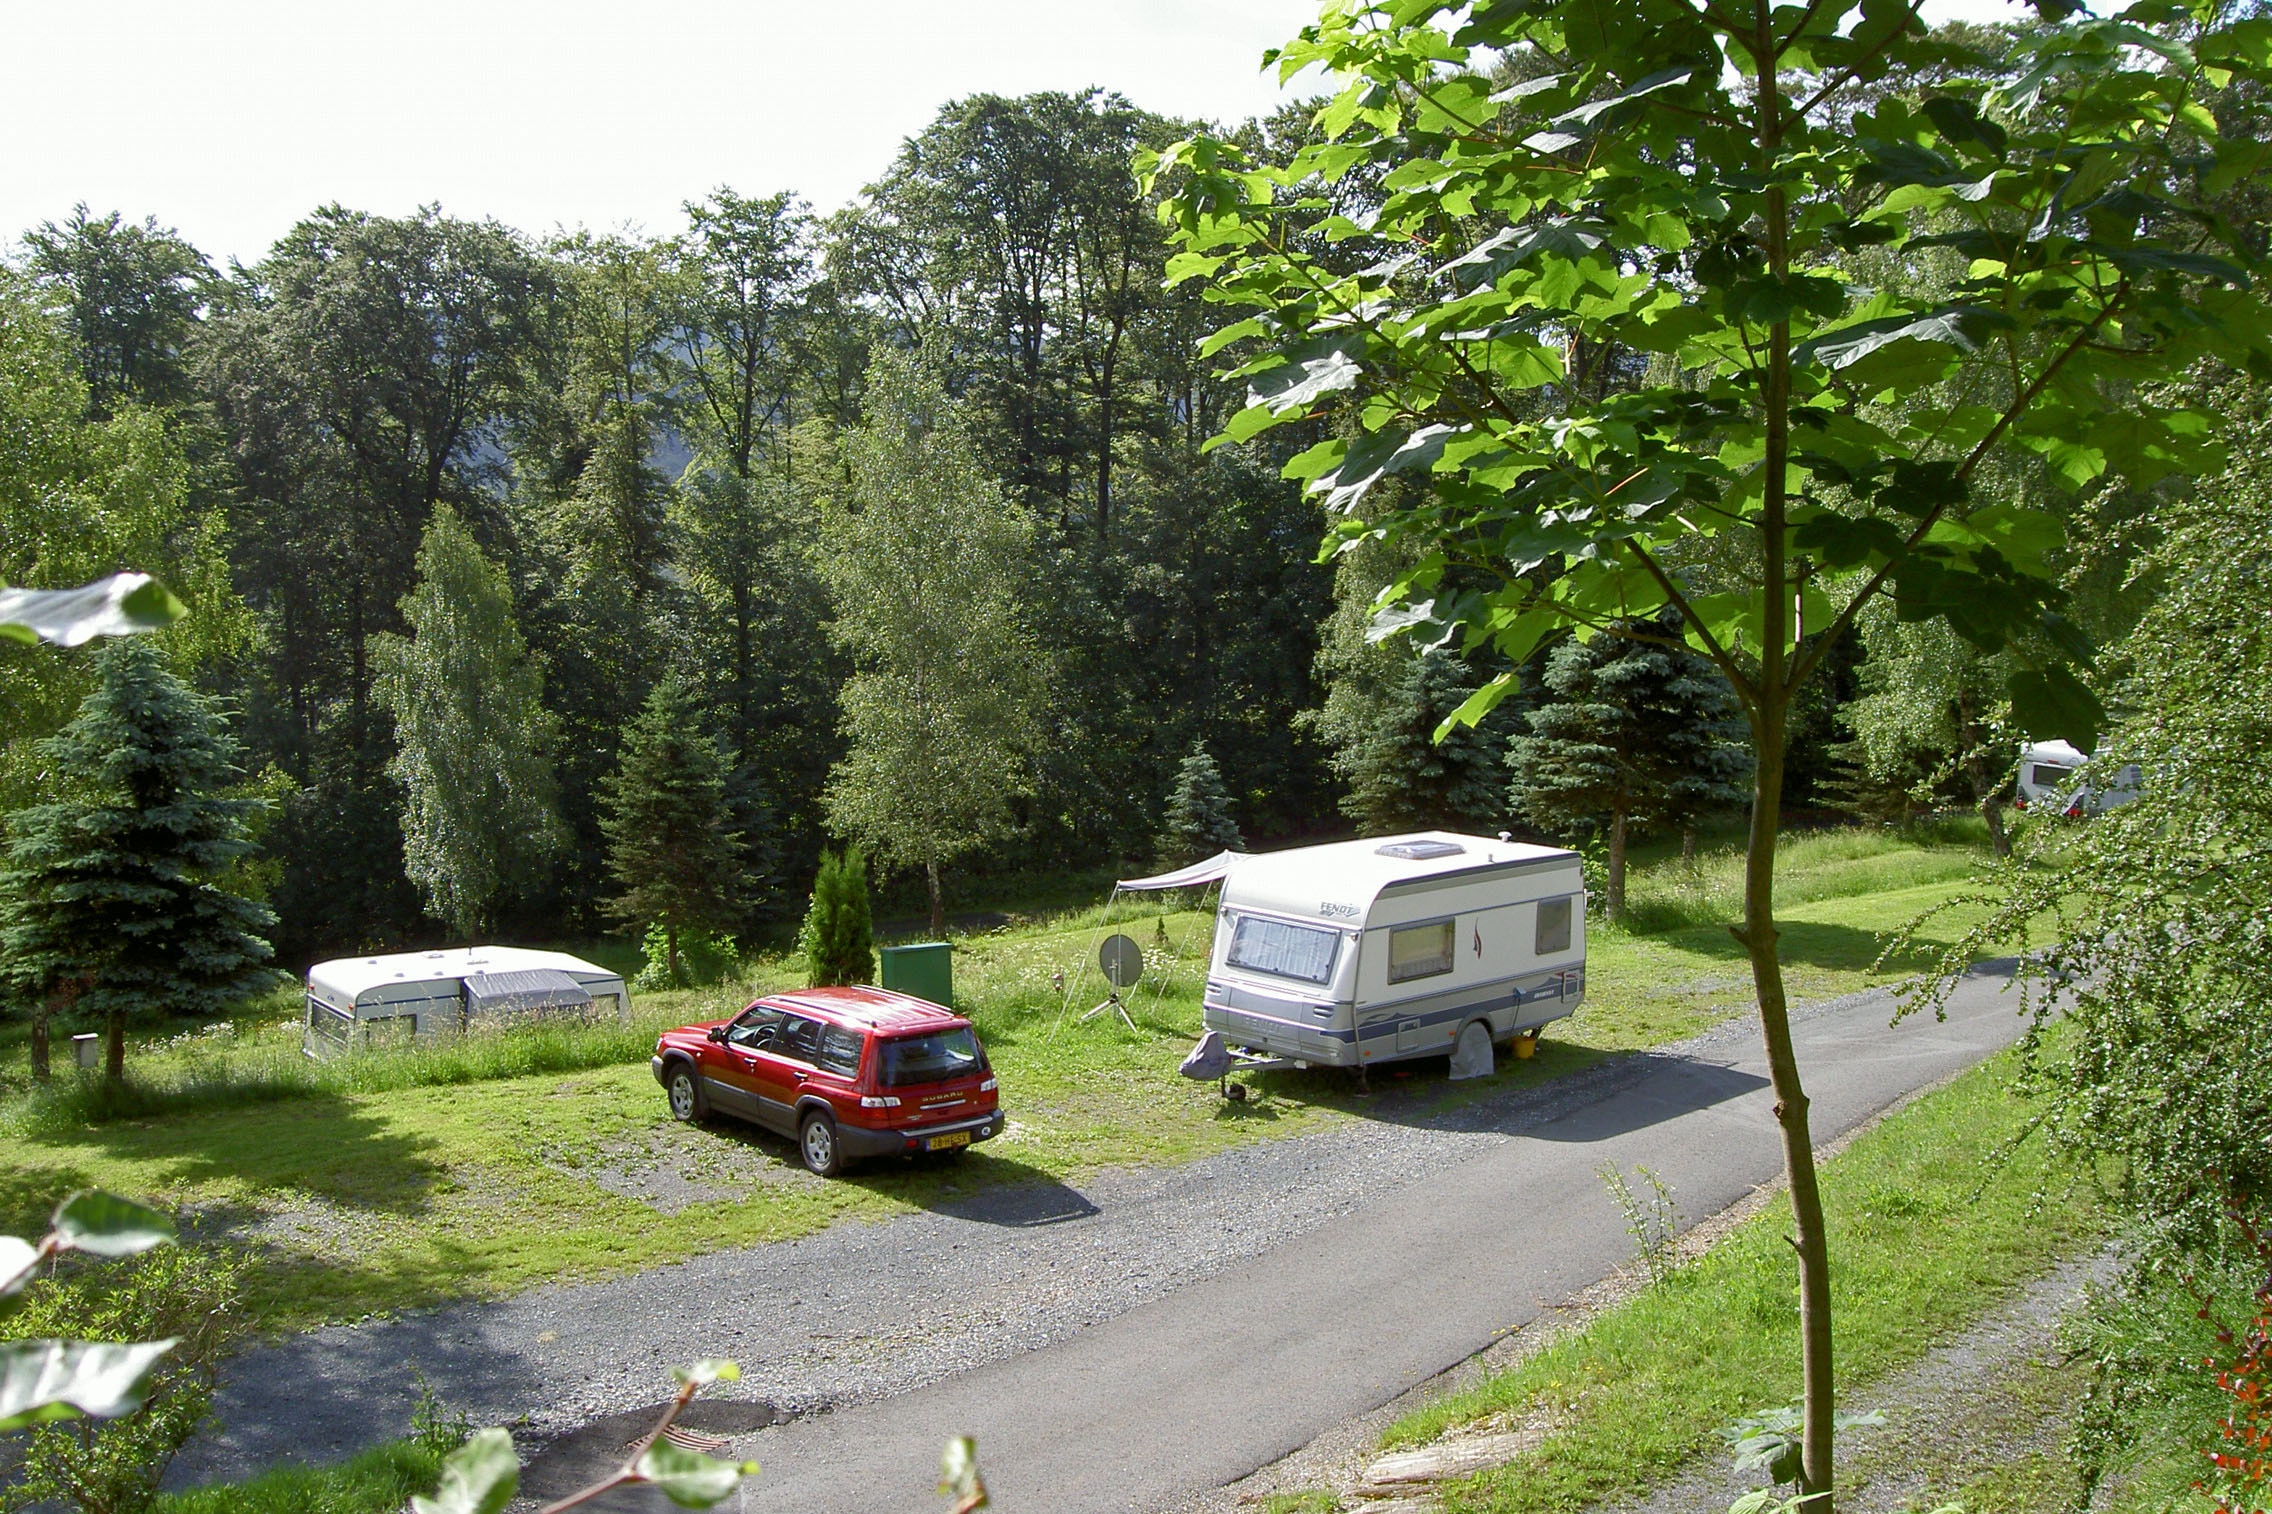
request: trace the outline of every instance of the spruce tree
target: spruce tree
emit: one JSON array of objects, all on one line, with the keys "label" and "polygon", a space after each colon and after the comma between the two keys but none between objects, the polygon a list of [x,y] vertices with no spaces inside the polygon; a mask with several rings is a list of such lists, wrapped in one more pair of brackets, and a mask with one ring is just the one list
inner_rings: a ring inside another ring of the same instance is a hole
[{"label": "spruce tree", "polygon": [[1341,807],[1367,837],[1433,829],[1488,833],[1496,828],[1505,809],[1500,740],[1497,724],[1457,725],[1438,743],[1435,731],[1472,692],[1459,660],[1441,649],[1428,651],[1408,661],[1372,729],[1345,762],[1351,788]]},{"label": "spruce tree", "polygon": [[269,909],[224,887],[231,865],[253,849],[245,828],[262,801],[230,796],[238,749],[219,711],[168,671],[157,647],[137,638],[112,643],[97,658],[98,683],[68,727],[41,747],[60,797],[11,817],[5,867],[0,869],[0,977],[35,1018],[35,1056],[44,1050],[47,1013],[74,1000],[82,1013],[101,1017],[106,1031],[106,1076],[123,1077],[125,1025],[130,1017],[220,1014],[272,983]]},{"label": "spruce tree", "polygon": [[849,847],[841,854],[823,851],[800,937],[809,983],[814,987],[870,983],[874,980],[876,961],[864,855],[857,847]]},{"label": "spruce tree", "polygon": [[716,741],[704,729],[691,686],[674,673],[660,682],[624,733],[619,766],[601,782],[602,829],[608,840],[608,867],[618,887],[609,908],[634,928],[660,927],[665,941],[665,974],[671,983],[681,982],[680,935],[689,930],[731,932],[739,922],[752,880],[742,868],[742,837],[731,828],[727,764]]},{"label": "spruce tree", "polygon": [[1606,914],[1614,921],[1624,914],[1627,835],[1636,827],[1687,826],[1712,808],[1738,803],[1751,761],[1734,701],[1708,662],[1676,642],[1676,624],[1637,622],[1618,634],[1564,642],[1549,658],[1542,682],[1553,698],[1527,711],[1528,731],[1509,742],[1510,800],[1520,814],[1548,831],[1565,835],[1599,829],[1607,840]]},{"label": "spruce tree", "polygon": [[1179,766],[1175,783],[1168,796],[1161,834],[1157,843],[1158,860],[1163,869],[1185,866],[1221,851],[1243,849],[1243,837],[1231,813],[1231,798],[1214,760],[1201,744],[1196,744]]}]

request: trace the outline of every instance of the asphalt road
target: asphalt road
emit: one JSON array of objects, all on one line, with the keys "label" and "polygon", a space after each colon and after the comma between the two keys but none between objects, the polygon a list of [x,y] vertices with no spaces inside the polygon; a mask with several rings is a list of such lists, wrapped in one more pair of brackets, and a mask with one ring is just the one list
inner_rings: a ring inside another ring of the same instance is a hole
[{"label": "asphalt road", "polygon": [[[1030,1511],[1162,1510],[1249,1473],[1436,1375],[1626,1263],[1632,1247],[1598,1173],[1608,1161],[1658,1171],[1690,1218],[1715,1212],[1781,1170],[1757,1032],[1741,1019],[1674,1047],[1623,1057],[1442,1115],[1413,1115],[1415,1101],[1384,1093],[1375,1117],[1158,1171],[1107,1174],[1076,1189],[1046,1182],[987,1189],[882,1224],[844,1224],[799,1241],[716,1254],[640,1275],[307,1334],[230,1362],[217,1403],[221,1427],[187,1448],[168,1486],[235,1477],[285,1458],[327,1461],[404,1432],[420,1378],[479,1423],[521,1423],[555,1444],[529,1466],[528,1491],[557,1496],[618,1455],[640,1408],[662,1398],[671,1362],[732,1354],[746,1375],[694,1419],[765,1465],[739,1501],[745,1511],[938,1511],[937,1456],[946,1436],[973,1433],[997,1508]],[[2024,1027],[1999,975],[1983,972],[1959,988],[1946,1021],[1888,1022],[1891,1000],[1875,993],[1799,1012],[1794,1025],[1821,1141],[2013,1041]],[[669,1508],[660,1497],[634,1492],[593,1507],[610,1511]]]},{"label": "asphalt road", "polygon": [[[765,1465],[743,1499],[744,1510],[861,1514],[904,1509],[937,1514],[937,1454],[946,1435],[972,1434],[996,1508],[1071,1514],[1159,1510],[1246,1475],[1449,1368],[1629,1260],[1632,1244],[1602,1189],[1603,1164],[1646,1164],[1663,1177],[1689,1214],[1713,1213],[1781,1170],[1763,1055],[1753,1037],[1710,1054],[1626,1058],[1591,1099],[1531,1123],[1515,1121],[1499,1142],[1279,1247],[1082,1331],[1057,1346],[1012,1357],[899,1397],[768,1429],[736,1444]],[[1889,1027],[1889,1000],[1873,994],[1801,1018],[1795,1030],[1818,1142],[1829,1140],[1900,1099],[2016,1040],[2023,1027],[2000,976],[1980,973],[1959,988],[1944,1022],[1916,1017]]]}]

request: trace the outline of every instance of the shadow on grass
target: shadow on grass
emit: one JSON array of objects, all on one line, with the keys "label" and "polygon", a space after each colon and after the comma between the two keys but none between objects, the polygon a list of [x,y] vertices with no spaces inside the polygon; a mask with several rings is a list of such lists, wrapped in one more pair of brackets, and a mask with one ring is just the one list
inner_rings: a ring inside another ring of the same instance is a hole
[{"label": "shadow on grass", "polygon": [[[1805,965],[1840,971],[1861,971],[1875,968],[1893,933],[1839,924],[1783,919],[1778,920],[1778,956],[1785,965]],[[1747,952],[1723,923],[1660,931],[1629,929],[1628,935],[1720,961],[1747,961]],[[1880,970],[1893,973],[1914,972],[1932,964],[1938,953],[1933,943],[1925,941],[1887,959]]]},{"label": "shadow on grass", "polygon": [[[409,1216],[421,1214],[444,1172],[429,1156],[436,1143],[428,1137],[392,1129],[352,1101],[336,1095],[306,1095],[292,1101],[290,1120],[277,1120],[273,1108],[257,1106],[213,1111],[199,1118],[121,1123],[67,1130],[43,1130],[24,1137],[25,1142],[68,1158],[79,1153],[137,1165],[150,1176],[143,1181],[159,1189],[213,1182],[231,1183],[248,1196],[280,1192],[304,1193],[341,1207]],[[28,1177],[50,1187],[77,1166],[59,1165],[3,1178],[11,1207],[16,1200],[16,1185]]]}]

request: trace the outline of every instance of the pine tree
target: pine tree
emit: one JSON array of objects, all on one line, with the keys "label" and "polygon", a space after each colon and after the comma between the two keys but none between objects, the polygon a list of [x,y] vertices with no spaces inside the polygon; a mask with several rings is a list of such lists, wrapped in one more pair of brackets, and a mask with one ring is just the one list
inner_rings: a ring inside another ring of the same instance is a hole
[{"label": "pine tree", "polygon": [[823,850],[800,939],[810,984],[816,987],[873,982],[876,962],[864,855],[854,846],[840,854]]},{"label": "pine tree", "polygon": [[1435,730],[1471,693],[1459,660],[1443,650],[1431,650],[1409,661],[1385,703],[1378,721],[1345,763],[1351,789],[1341,806],[1366,836],[1435,829],[1488,833],[1496,829],[1505,808],[1498,729],[1494,723],[1455,726],[1439,744]]},{"label": "pine tree", "polygon": [[488,925],[500,903],[539,884],[565,842],[552,759],[556,725],[542,703],[543,676],[515,622],[509,585],[453,511],[441,505],[426,529],[417,559],[419,583],[401,602],[412,635],[374,637],[377,700],[396,720],[397,750],[387,769],[403,790],[404,868],[435,916],[469,937]]},{"label": "pine tree", "polygon": [[1639,622],[1630,633],[1656,638],[1645,642],[1620,634],[1565,642],[1549,657],[1543,681],[1553,698],[1526,713],[1530,730],[1509,742],[1510,799],[1517,812],[1549,831],[1566,834],[1599,828],[1606,834],[1608,873],[1604,908],[1612,921],[1624,914],[1626,844],[1631,828],[1685,826],[1711,809],[1739,802],[1751,762],[1733,700],[1709,663],[1676,642],[1677,626]]},{"label": "pine tree", "polygon": [[609,842],[608,865],[619,891],[610,902],[611,910],[634,927],[659,926],[665,941],[665,975],[671,983],[681,982],[680,935],[690,930],[730,932],[740,921],[753,880],[742,868],[742,837],[731,827],[727,764],[717,742],[703,730],[692,688],[675,673],[658,684],[624,735],[618,767],[601,783],[602,829]]},{"label": "pine tree", "polygon": [[1157,844],[1158,860],[1163,869],[1185,866],[1221,851],[1244,849],[1243,837],[1231,813],[1231,798],[1214,760],[1201,744],[1195,744],[1191,753],[1180,762],[1175,783],[1167,799],[1162,832]]},{"label": "pine tree", "polygon": [[5,868],[0,870],[0,975],[35,1018],[35,1056],[44,1062],[46,1016],[71,1002],[105,1023],[107,1077],[123,1078],[125,1022],[132,1016],[221,1014],[274,981],[266,932],[275,922],[267,907],[221,886],[232,865],[251,850],[246,823],[263,802],[230,795],[238,749],[219,711],[169,672],[157,647],[139,639],[113,643],[97,659],[98,683],[66,730],[42,744],[42,755],[63,798],[18,812],[11,820]]}]

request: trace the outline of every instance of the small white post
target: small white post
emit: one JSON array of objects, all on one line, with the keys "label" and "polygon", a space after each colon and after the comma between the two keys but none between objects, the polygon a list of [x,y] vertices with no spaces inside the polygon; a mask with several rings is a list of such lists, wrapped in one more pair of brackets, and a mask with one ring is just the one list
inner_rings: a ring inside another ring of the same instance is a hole
[{"label": "small white post", "polygon": [[101,1036],[97,1033],[73,1034],[72,1041],[76,1066],[83,1070],[93,1070],[99,1067],[101,1059]]}]

